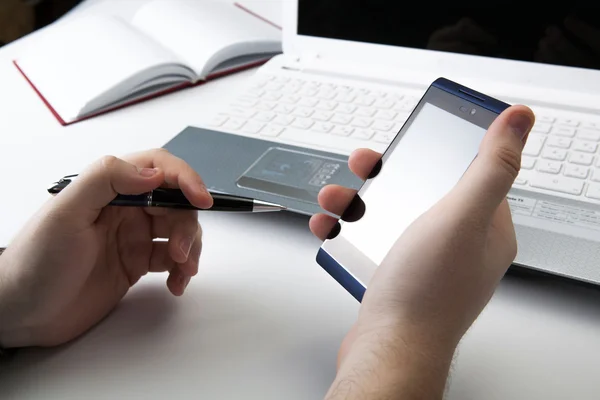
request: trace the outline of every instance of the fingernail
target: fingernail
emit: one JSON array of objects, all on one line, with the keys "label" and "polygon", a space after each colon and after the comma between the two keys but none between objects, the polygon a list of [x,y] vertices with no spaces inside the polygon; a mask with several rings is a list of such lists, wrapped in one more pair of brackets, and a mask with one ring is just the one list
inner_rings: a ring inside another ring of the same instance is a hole
[{"label": "fingernail", "polygon": [[155,175],[158,171],[157,169],[153,168],[140,168],[142,169],[138,169],[139,174],[144,177],[151,177]]},{"label": "fingernail", "polygon": [[193,239],[191,236],[185,238],[181,240],[180,245],[180,249],[181,251],[185,256],[187,258],[191,249]]},{"label": "fingernail", "polygon": [[529,131],[533,122],[530,117],[524,114],[513,114],[508,121],[509,125],[514,133],[518,138],[522,140]]},{"label": "fingernail", "polygon": [[181,275],[180,280],[180,281],[182,285],[184,290],[185,290],[190,282],[191,278],[192,277],[188,276]]},{"label": "fingernail", "polygon": [[327,237],[327,239],[331,240],[332,239],[339,235],[339,234],[341,230],[341,224],[338,222],[336,222],[334,226],[332,228]]},{"label": "fingernail", "polygon": [[378,175],[381,170],[382,166],[382,161],[383,160],[379,159],[374,167],[371,171],[367,178],[369,179],[373,179],[374,178]]}]

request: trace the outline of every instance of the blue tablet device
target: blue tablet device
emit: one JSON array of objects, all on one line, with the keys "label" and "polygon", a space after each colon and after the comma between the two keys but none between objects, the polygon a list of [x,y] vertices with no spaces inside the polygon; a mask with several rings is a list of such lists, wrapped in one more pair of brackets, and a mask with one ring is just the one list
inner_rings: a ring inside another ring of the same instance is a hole
[{"label": "blue tablet device", "polygon": [[361,301],[370,279],[397,239],[410,224],[449,192],[460,179],[478,153],[480,143],[490,125],[499,114],[510,105],[446,79],[440,78],[433,82],[383,155],[381,170],[375,178],[368,180],[360,187],[358,194],[365,204],[365,211],[361,218],[354,222],[340,221],[341,231],[335,238],[325,240],[318,252],[317,262],[357,300]]}]

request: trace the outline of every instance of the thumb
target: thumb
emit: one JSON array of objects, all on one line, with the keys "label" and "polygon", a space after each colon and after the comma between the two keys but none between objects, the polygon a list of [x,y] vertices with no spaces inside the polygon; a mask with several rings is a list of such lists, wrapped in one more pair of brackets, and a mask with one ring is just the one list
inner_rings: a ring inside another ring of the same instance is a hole
[{"label": "thumb", "polygon": [[106,156],[94,163],[85,170],[58,195],[55,200],[63,207],[73,213],[90,213],[92,221],[96,218],[98,213],[112,201],[118,194],[131,195],[141,194],[152,190],[160,186],[164,181],[164,174],[161,170],[154,168],[141,168],[113,156]]},{"label": "thumb", "polygon": [[527,137],[535,120],[534,114],[528,107],[519,105],[510,107],[500,114],[490,126],[480,145],[478,154],[455,188],[453,195],[464,213],[486,219],[492,217],[500,204],[505,198],[519,172],[521,163],[521,154]]}]

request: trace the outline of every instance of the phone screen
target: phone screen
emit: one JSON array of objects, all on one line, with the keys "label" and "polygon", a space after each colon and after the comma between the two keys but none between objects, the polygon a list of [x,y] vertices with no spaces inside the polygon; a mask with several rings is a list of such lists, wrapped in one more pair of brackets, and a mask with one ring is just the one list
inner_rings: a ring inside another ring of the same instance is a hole
[{"label": "phone screen", "polygon": [[343,269],[364,288],[377,267],[384,259],[394,244],[410,224],[442,198],[455,186],[476,156],[482,139],[491,123],[498,114],[458,96],[431,86],[381,159],[383,163],[380,173],[361,187],[359,194],[367,207],[361,219],[355,222],[340,222],[342,227],[338,237],[325,241],[317,259],[327,270],[333,264]]}]

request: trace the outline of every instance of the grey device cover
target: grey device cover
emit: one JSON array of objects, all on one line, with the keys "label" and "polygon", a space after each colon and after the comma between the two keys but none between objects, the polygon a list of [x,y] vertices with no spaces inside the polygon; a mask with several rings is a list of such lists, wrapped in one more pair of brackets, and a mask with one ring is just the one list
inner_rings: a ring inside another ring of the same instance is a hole
[{"label": "grey device cover", "polygon": [[[216,192],[238,195],[276,203],[287,207],[289,211],[306,215],[325,212],[317,203],[316,194],[320,188],[318,184],[336,184],[355,189],[359,189],[363,182],[348,169],[347,156],[296,146],[196,127],[187,127],[162,147],[171,153],[184,160],[201,175],[209,190]],[[296,161],[307,165],[310,170],[306,171],[308,177],[278,176],[271,182],[263,182],[255,179],[267,164],[285,167],[282,163],[287,160]],[[315,182],[315,176],[322,176],[323,182]],[[325,174],[320,175],[323,170]],[[304,179],[303,183],[298,181]]]}]

